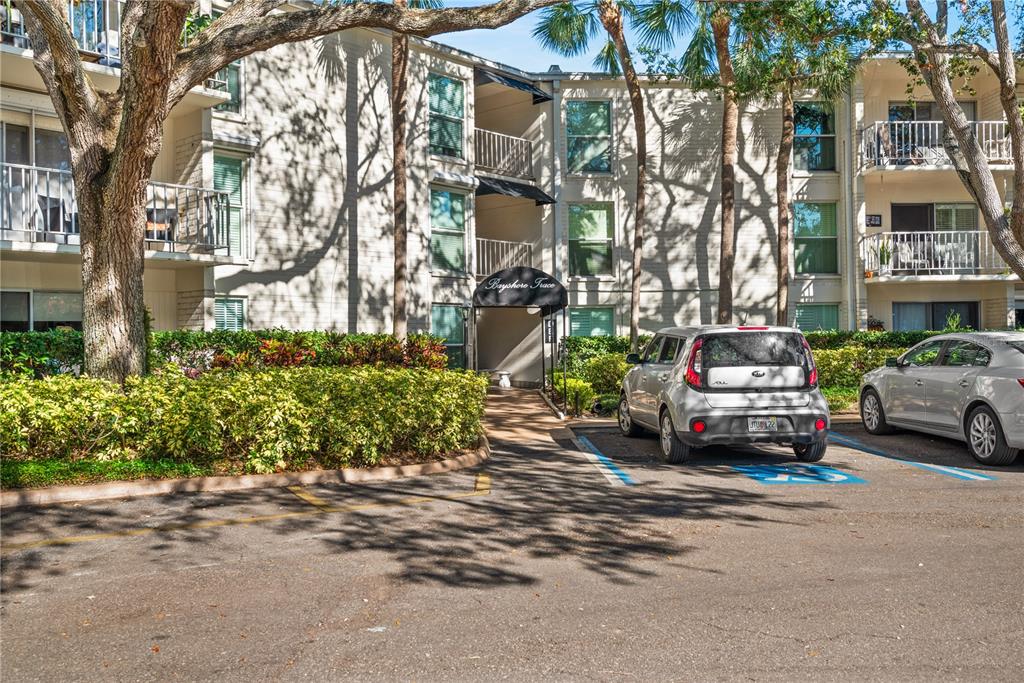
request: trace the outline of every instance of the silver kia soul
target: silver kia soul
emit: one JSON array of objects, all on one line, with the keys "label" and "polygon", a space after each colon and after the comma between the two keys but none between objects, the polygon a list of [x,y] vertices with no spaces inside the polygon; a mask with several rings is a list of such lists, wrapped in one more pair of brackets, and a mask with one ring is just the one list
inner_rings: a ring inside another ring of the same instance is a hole
[{"label": "silver kia soul", "polygon": [[826,453],[829,416],[827,403],[818,388],[817,371],[809,345],[797,328],[753,326],[700,326],[680,328],[666,328],[658,331],[641,355],[631,354],[626,359],[634,365],[623,380],[617,419],[623,435],[636,436],[644,428],[659,432],[662,455],[668,463],[683,463],[695,448],[713,444],[773,443],[791,445],[799,461],[818,462]]}]

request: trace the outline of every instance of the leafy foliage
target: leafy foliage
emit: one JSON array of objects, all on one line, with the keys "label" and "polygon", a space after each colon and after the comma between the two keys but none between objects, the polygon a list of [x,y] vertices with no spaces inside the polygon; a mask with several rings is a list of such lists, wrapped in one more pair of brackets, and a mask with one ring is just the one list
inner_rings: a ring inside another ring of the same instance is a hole
[{"label": "leafy foliage", "polygon": [[[585,366],[590,359],[597,356],[610,353],[626,355],[630,348],[629,338],[625,336],[602,336],[588,337],[572,336],[563,338],[561,352],[566,355],[567,369],[569,374],[575,376],[583,376]],[[646,334],[638,339],[642,348],[651,339]]]},{"label": "leafy foliage", "polygon": [[565,400],[569,412],[578,416],[592,408],[597,395],[590,383],[583,379],[569,375],[563,377],[562,371],[553,371],[551,375],[552,385],[559,401]]},{"label": "leafy foliage", "polygon": [[819,384],[824,389],[859,386],[863,374],[884,365],[886,358],[900,356],[907,348],[866,347],[854,345],[836,349],[814,351],[814,357],[819,373]]},{"label": "leafy foliage", "polygon": [[598,394],[613,394],[617,396],[620,390],[622,381],[630,367],[626,362],[624,355],[617,353],[611,353],[595,356],[587,361],[583,370],[582,378],[588,382]]},{"label": "leafy foliage", "polygon": [[401,454],[429,457],[474,445],[481,434],[487,379],[471,372],[369,367],[339,368],[305,367],[235,372],[213,370],[193,380],[172,365],[144,378],[129,378],[124,388],[103,380],[60,375],[40,380],[16,379],[0,384],[0,450],[15,460],[59,459],[63,461],[164,459],[208,469],[216,463],[230,471],[269,472],[319,465],[329,467],[378,464],[384,457]]},{"label": "leafy foliage", "polygon": [[904,348],[912,346],[933,336],[944,333],[940,331],[863,331],[832,330],[828,331],[808,331],[803,333],[816,356],[820,350],[833,349],[839,349],[850,346],[854,346],[870,348]]}]

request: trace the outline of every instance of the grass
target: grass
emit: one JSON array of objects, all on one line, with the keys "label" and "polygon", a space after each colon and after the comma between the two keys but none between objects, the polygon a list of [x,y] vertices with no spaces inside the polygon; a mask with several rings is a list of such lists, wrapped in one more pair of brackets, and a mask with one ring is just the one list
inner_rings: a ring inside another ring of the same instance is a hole
[{"label": "grass", "polygon": [[830,412],[835,413],[847,410],[855,406],[859,398],[859,387],[830,387],[822,389],[822,393],[828,403]]},{"label": "grass", "polygon": [[38,487],[63,484],[78,484],[124,480],[134,480],[152,478],[169,478],[201,476],[214,473],[211,467],[165,459],[151,460],[114,460],[104,461],[87,459],[70,461],[61,459],[19,460],[5,458],[0,463],[0,487],[5,489]]}]

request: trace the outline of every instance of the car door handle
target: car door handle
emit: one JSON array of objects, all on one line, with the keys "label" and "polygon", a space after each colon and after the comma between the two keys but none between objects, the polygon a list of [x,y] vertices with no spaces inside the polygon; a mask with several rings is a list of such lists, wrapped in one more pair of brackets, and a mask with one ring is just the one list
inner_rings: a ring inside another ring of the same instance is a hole
[{"label": "car door handle", "polygon": [[918,386],[923,386],[924,382],[922,381],[924,380],[919,379],[915,380],[915,385]]},{"label": "car door handle", "polygon": [[668,380],[669,376],[670,375],[666,372],[667,373],[661,373],[661,375],[659,375],[659,380],[664,382]]},{"label": "car door handle", "polygon": [[965,379],[961,379],[959,382],[959,386],[963,388],[966,388],[971,385],[969,381]]}]

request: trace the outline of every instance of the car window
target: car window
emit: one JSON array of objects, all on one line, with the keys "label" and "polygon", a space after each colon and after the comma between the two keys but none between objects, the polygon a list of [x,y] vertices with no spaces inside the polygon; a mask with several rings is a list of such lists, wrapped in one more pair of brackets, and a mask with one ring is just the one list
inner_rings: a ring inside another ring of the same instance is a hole
[{"label": "car window", "polygon": [[944,342],[940,341],[931,341],[923,344],[909,351],[904,357],[904,362],[910,365],[917,366],[929,366],[934,364],[938,356]]},{"label": "car window", "polygon": [[957,341],[950,344],[947,348],[946,353],[941,365],[955,367],[987,366],[990,360],[990,354],[988,350],[980,345],[965,341]]},{"label": "car window", "polygon": [[705,338],[701,348],[703,366],[708,369],[718,367],[775,366],[804,366],[806,361],[801,336],[795,333],[775,332],[742,332],[709,335]]},{"label": "car window", "polygon": [[662,347],[659,359],[659,363],[666,364],[673,364],[677,357],[681,345],[681,341],[679,338],[671,337],[667,337]]},{"label": "car window", "polygon": [[650,342],[646,348],[642,357],[643,362],[649,362],[653,359],[657,358],[664,336],[662,335],[656,335]]}]

